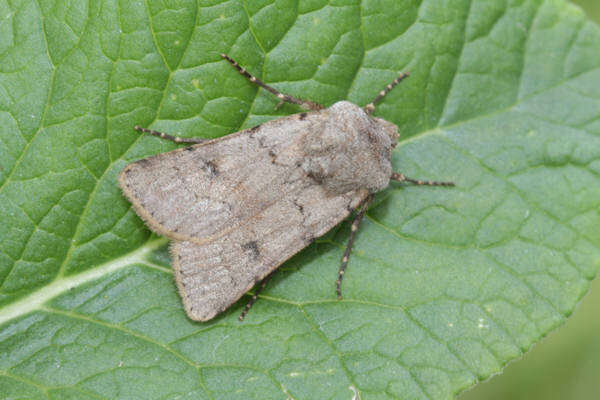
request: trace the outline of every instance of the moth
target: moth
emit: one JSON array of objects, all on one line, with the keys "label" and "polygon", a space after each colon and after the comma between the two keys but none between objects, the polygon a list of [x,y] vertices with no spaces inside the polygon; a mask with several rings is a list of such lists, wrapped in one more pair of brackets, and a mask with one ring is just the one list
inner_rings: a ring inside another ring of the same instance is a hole
[{"label": "moth", "polygon": [[258,283],[262,282],[240,316],[242,320],[273,272],[285,261],[331,229],[356,211],[336,283],[337,296],[341,299],[341,285],[356,232],[375,193],[387,187],[391,180],[429,186],[452,186],[452,182],[423,181],[409,178],[392,170],[391,157],[398,140],[398,127],[392,123],[373,116],[376,104],[409,74],[402,73],[363,108],[347,101],[340,101],[327,108],[317,103],[300,99],[280,92],[252,75],[226,54],[220,55],[251,81],[276,96],[281,101],[299,105],[308,111],[281,118],[213,140],[177,137],[137,126],[136,130],[190,146],[149,157],[127,165],[120,174],[119,183],[125,196],[152,230],[172,240],[170,248],[175,279],[187,314],[194,321],[208,321],[225,310]]}]

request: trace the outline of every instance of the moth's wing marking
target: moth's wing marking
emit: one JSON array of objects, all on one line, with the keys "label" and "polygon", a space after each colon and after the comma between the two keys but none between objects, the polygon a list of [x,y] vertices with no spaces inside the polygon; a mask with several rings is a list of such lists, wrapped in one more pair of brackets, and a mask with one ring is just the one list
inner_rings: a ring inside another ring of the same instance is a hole
[{"label": "moth's wing marking", "polygon": [[208,242],[235,229],[238,224],[254,216],[281,198],[282,194],[293,192],[306,183],[300,165],[303,155],[300,144],[303,136],[313,129],[318,129],[322,119],[319,114],[328,111],[323,111],[299,114],[267,122],[260,126],[211,141],[161,154],[132,163],[121,172],[119,183],[125,195],[132,203],[136,211],[154,231],[169,238],[181,241]]},{"label": "moth's wing marking", "polygon": [[357,207],[368,195],[367,190],[354,191],[340,196],[328,196],[321,185],[313,184],[299,192],[282,197],[277,202],[266,208],[243,225],[208,243],[200,244],[187,241],[174,241],[171,248],[175,277],[187,314],[191,319],[201,321],[209,320],[230,306],[253,286],[286,260],[347,217],[353,208]]}]

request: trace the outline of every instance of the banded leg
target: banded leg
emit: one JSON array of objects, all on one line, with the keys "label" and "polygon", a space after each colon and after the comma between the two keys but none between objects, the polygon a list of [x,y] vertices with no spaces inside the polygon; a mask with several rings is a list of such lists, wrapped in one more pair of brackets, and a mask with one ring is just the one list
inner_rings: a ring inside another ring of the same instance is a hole
[{"label": "banded leg", "polygon": [[163,139],[172,141],[176,143],[203,143],[209,139],[195,138],[185,138],[169,135],[165,133],[152,130],[145,128],[141,127],[137,125],[133,128],[140,132],[147,133],[159,137]]},{"label": "banded leg", "polygon": [[369,195],[364,201],[361,206],[360,210],[353,221],[351,226],[351,230],[350,234],[345,251],[343,256],[336,283],[336,291],[338,300],[342,300],[341,289],[341,283],[347,266],[353,243],[355,235],[364,216],[369,206],[373,199],[373,195]]},{"label": "banded leg", "polygon": [[389,84],[376,96],[374,100],[373,100],[364,107],[364,111],[368,114],[372,114],[374,112],[376,104],[393,89],[396,85],[409,76],[409,73],[403,73],[396,78],[393,82]]},{"label": "banded leg", "polygon": [[275,270],[272,272],[263,279],[250,300],[246,305],[239,317],[239,320],[242,322],[250,309],[256,301],[258,296],[260,293],[265,287],[274,274],[277,270]]},{"label": "banded leg", "polygon": [[[226,54],[222,53],[221,56],[223,58],[233,65],[238,71],[238,72],[246,77],[252,82],[263,88],[274,95],[283,102],[287,102],[299,105],[304,108],[310,110],[320,110],[324,108],[323,106],[317,103],[300,99],[286,94],[282,93],[276,89],[266,84],[259,79],[247,72],[245,68],[241,67],[238,63]],[[280,106],[278,104],[277,108]]]},{"label": "banded leg", "polygon": [[421,180],[409,178],[404,175],[400,173],[393,172],[390,179],[400,182],[407,182],[412,183],[417,185],[438,186],[455,186],[455,182],[448,182]]}]

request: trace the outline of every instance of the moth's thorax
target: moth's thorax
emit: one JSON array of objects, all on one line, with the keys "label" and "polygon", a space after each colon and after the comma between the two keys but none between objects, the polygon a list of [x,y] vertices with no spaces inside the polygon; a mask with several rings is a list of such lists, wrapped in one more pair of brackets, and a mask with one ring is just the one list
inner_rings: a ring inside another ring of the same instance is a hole
[{"label": "moth's thorax", "polygon": [[387,187],[392,171],[391,158],[392,150],[396,146],[398,138],[397,127],[393,124],[379,118],[373,118],[366,114],[363,109],[352,103],[345,101],[340,101],[321,112],[322,118],[318,129],[313,129],[304,137],[303,146],[306,157],[303,163],[303,167],[308,174],[320,182],[331,194],[339,194],[362,188],[366,189],[373,193]]}]

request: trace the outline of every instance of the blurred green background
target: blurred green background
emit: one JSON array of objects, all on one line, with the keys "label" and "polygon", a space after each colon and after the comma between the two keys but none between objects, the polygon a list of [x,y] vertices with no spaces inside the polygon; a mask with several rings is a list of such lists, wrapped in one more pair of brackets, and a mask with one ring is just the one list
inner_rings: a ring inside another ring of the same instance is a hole
[{"label": "blurred green background", "polygon": [[586,12],[589,17],[598,23],[600,23],[600,0],[572,0],[571,2],[580,6]]},{"label": "blurred green background", "polygon": [[[526,400],[577,400],[600,399],[600,279],[593,281],[591,290],[564,325],[544,339],[521,359],[508,365],[502,374],[494,377],[459,396],[459,400]],[[600,25],[600,0],[571,0],[582,8],[591,19]]]}]

